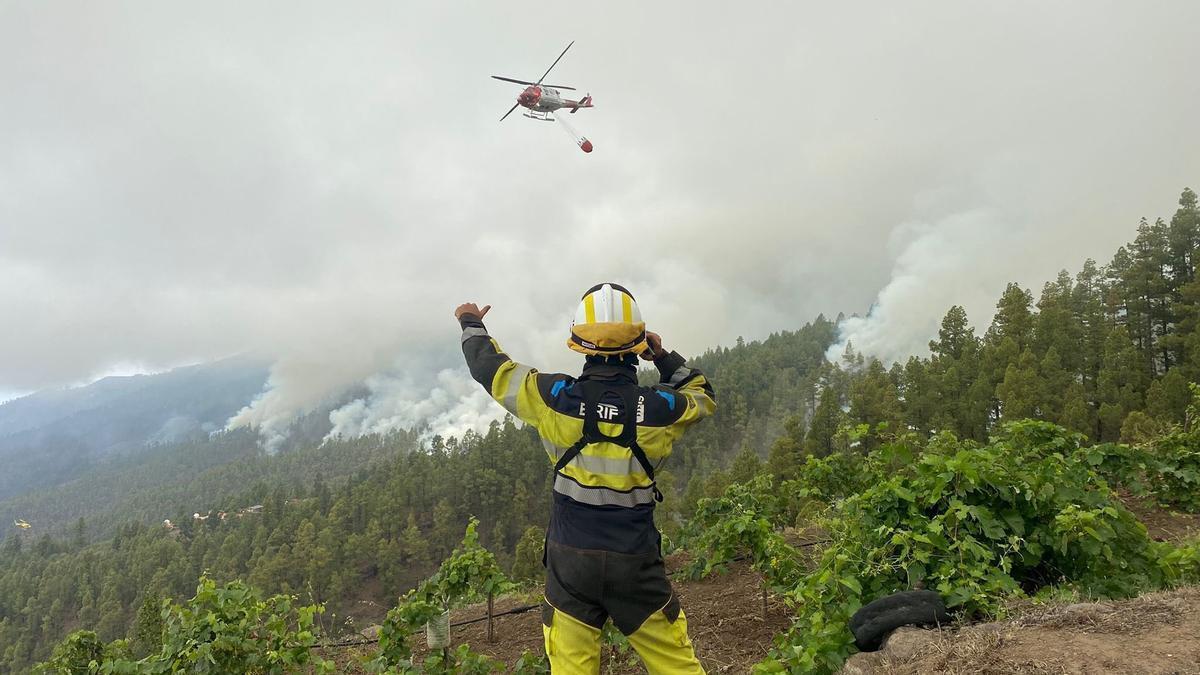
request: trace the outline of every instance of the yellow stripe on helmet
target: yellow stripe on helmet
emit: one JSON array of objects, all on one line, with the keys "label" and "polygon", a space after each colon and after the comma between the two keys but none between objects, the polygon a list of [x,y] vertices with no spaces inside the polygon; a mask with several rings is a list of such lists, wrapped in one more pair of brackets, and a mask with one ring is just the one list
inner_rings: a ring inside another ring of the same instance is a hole
[{"label": "yellow stripe on helmet", "polygon": [[595,301],[594,294],[590,294],[584,298],[585,314],[585,322],[588,324],[596,323],[595,308]]}]

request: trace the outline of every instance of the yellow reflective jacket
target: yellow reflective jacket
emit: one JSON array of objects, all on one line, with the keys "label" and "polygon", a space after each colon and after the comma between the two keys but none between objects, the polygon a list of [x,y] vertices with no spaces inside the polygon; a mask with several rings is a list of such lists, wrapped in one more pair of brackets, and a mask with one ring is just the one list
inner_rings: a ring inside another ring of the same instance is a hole
[{"label": "yellow reflective jacket", "polygon": [[[674,352],[655,361],[662,380],[652,387],[638,387],[636,380],[636,358],[590,357],[580,377],[557,373],[543,373],[512,360],[488,334],[480,319],[468,315],[462,318],[462,346],[471,375],[514,416],[537,429],[550,461],[555,464],[584,434],[584,408],[581,381],[599,381],[628,395],[630,387],[636,387],[636,442],[655,469],[670,455],[673,445],[687,427],[711,414],[715,408],[714,391],[702,373],[687,366],[683,358]],[[635,552],[658,545],[652,516],[657,488],[630,449],[611,442],[587,443],[554,477],[555,508],[549,538],[576,547]],[[616,437],[623,429],[625,397],[615,394],[601,399],[598,409],[600,433]]]}]

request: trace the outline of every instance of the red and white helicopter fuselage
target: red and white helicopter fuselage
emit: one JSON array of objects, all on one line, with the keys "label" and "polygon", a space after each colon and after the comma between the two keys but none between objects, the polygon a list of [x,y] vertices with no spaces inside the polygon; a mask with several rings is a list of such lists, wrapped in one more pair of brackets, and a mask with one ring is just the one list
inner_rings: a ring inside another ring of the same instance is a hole
[{"label": "red and white helicopter fuselage", "polygon": [[590,94],[577,101],[563,97],[558,89],[547,86],[530,85],[517,98],[517,103],[528,110],[524,116],[536,119],[551,120],[550,114],[558,110],[566,108],[572,113],[582,108],[593,107],[592,98]]}]

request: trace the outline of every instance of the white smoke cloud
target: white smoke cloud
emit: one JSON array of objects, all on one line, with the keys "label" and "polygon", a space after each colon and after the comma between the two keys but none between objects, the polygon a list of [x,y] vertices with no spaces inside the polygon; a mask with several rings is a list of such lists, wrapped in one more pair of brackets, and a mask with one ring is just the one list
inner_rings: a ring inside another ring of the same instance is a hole
[{"label": "white smoke cloud", "polygon": [[839,339],[825,354],[832,361],[838,360],[850,343],[857,352],[875,356],[886,363],[928,353],[928,343],[937,333],[941,318],[952,305],[962,305],[979,330],[987,327],[999,293],[1012,277],[1024,255],[1042,243],[1024,224],[987,209],[952,214],[933,222],[911,222],[902,224],[893,233],[891,245],[899,249],[890,280],[880,292],[866,316],[849,316],[839,326]]},{"label": "white smoke cloud", "polygon": [[[1064,202],[1040,181],[1046,161],[1010,152],[982,160],[974,172],[960,180],[914,196],[912,217],[891,229],[887,243],[891,277],[874,298],[866,315],[846,317],[838,327],[838,340],[826,351],[826,358],[837,362],[850,344],[856,352],[876,357],[888,365],[912,355],[928,355],[928,342],[936,337],[941,320],[951,305],[962,305],[978,335],[990,326],[997,301],[1008,283],[1015,282],[1033,291],[1035,299],[1043,284],[1054,280],[1059,270],[1077,271],[1088,257],[1105,264],[1120,244],[1133,237],[1133,223],[1108,231],[1087,231],[1077,213],[1088,208],[1078,203]],[[1014,194],[1023,194],[1023,200],[1012,200]]]},{"label": "white smoke cloud", "polygon": [[435,434],[446,436],[459,436],[469,430],[484,432],[492,421],[502,418],[504,412],[470,376],[464,369],[444,369],[438,373],[431,389],[426,379],[402,374],[383,374],[370,377],[365,383],[370,393],[331,412],[330,419],[333,426],[329,437],[351,437],[424,427],[426,439]]}]

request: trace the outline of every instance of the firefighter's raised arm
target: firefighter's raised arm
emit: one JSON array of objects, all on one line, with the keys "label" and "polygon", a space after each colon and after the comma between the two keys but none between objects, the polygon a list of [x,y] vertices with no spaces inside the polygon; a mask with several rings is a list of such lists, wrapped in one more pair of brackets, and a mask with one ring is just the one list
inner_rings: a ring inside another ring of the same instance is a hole
[{"label": "firefighter's raised arm", "polygon": [[492,307],[488,304],[481,308],[475,303],[463,303],[456,308],[455,315],[462,329],[461,344],[465,359],[473,379],[480,383],[491,396],[517,418],[537,428],[542,410],[536,403],[541,399],[537,395],[536,370],[512,360],[488,333],[482,319]]}]

